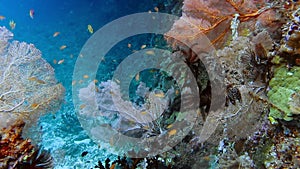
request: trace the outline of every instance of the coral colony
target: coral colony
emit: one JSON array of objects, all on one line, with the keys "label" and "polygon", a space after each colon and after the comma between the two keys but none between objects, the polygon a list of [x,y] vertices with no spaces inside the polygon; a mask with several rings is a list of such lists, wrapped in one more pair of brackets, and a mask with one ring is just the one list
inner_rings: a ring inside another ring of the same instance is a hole
[{"label": "coral colony", "polygon": [[4,27],[0,27],[0,40],[1,48],[0,53],[1,57],[0,61],[1,73],[1,80],[0,84],[1,88],[0,105],[0,126],[2,130],[0,132],[0,156],[1,168],[22,168],[31,167],[36,168],[40,167],[45,168],[51,168],[52,164],[52,160],[50,154],[47,152],[35,147],[31,140],[22,137],[22,132],[24,128],[28,128],[35,126],[39,116],[47,112],[58,110],[63,99],[64,93],[64,87],[56,81],[54,74],[54,70],[41,56],[41,52],[35,48],[33,44],[28,44],[24,42],[13,41],[9,43],[9,41],[14,35]]},{"label": "coral colony", "polygon": [[[157,4],[155,11],[165,12],[181,16],[164,36],[156,41],[167,41],[172,55],[164,58],[162,65],[170,64],[171,57],[181,57],[195,77],[199,92],[200,102],[197,112],[198,118],[190,132],[177,144],[166,152],[156,155],[149,154],[152,145],[142,147],[148,143],[120,142],[116,136],[108,136],[101,127],[110,127],[129,137],[150,139],[154,137],[171,138],[179,137],[187,128],[173,128],[175,122],[181,126],[186,126],[184,112],[180,110],[180,102],[189,103],[193,106],[195,98],[181,96],[178,85],[187,86],[190,78],[182,69],[176,82],[159,70],[153,70],[135,76],[135,91],[130,101],[124,99],[117,81],[109,80],[98,83],[93,82],[79,90],[79,98],[82,103],[79,107],[79,113],[86,121],[85,125],[92,129],[87,132],[99,134],[101,148],[124,155],[114,160],[107,159],[93,164],[94,168],[106,169],[123,168],[172,168],[177,169],[220,168],[243,168],[247,169],[258,168],[300,168],[300,41],[300,3],[295,0],[183,0],[174,2],[161,0],[154,0]],[[41,58],[41,52],[34,45],[16,41],[9,41],[14,35],[4,27],[0,27],[0,84],[1,88],[0,103],[0,168],[54,168],[50,153],[33,144],[29,138],[23,138],[22,131],[35,124],[36,120],[45,112],[57,110],[63,99],[64,87],[55,80],[53,68]],[[211,88],[217,84],[224,84],[225,92],[218,95],[226,100],[224,104],[216,108],[210,108],[213,101]],[[142,80],[151,74],[158,78],[150,83]],[[148,154],[146,158],[128,158],[137,154]],[[178,72],[179,65],[175,63],[168,68]],[[204,37],[208,38],[212,44],[203,45]],[[82,158],[90,155],[88,150],[81,153]],[[207,72],[221,72],[210,77]],[[94,29],[88,24],[88,31],[92,34]],[[158,142],[153,146],[160,147],[164,143]],[[186,87],[182,90],[194,91],[194,89]],[[59,36],[59,32],[54,32],[53,37]],[[95,118],[95,112],[102,115]],[[209,66],[203,65],[204,60]],[[67,46],[61,46],[62,51]],[[110,96],[114,95],[115,101]],[[209,118],[213,114],[214,119]],[[128,48],[133,46],[129,43]]]}]

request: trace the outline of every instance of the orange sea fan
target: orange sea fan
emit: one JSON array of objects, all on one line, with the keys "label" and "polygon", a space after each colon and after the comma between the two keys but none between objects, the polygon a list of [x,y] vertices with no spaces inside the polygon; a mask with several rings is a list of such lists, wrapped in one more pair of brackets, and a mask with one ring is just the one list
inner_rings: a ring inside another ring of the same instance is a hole
[{"label": "orange sea fan", "polygon": [[[227,39],[226,37],[231,34],[231,21],[236,17],[240,22],[244,24],[239,27],[247,27],[251,28],[249,22],[247,26],[244,22],[245,22],[258,17],[262,13],[271,8],[267,7],[264,7],[266,2],[263,0],[252,0],[248,1],[240,0],[232,1],[234,0],[222,0],[218,1],[214,0],[185,0],[183,7],[183,13],[179,20],[175,22],[171,30],[165,34],[167,41],[171,44],[174,49],[178,49],[187,53],[192,53],[186,51],[193,47],[193,53],[197,53],[197,55],[211,51],[213,47],[221,48],[224,43]],[[192,57],[196,54],[192,54],[191,56],[187,56],[188,61],[192,62],[196,61],[198,57]]]}]

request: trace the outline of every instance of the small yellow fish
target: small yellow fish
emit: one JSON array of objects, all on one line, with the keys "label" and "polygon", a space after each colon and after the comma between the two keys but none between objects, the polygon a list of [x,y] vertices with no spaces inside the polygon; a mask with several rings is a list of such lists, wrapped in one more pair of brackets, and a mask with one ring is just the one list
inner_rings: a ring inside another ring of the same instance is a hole
[{"label": "small yellow fish", "polygon": [[157,12],[159,12],[159,8],[158,7],[154,7],[154,10]]},{"label": "small yellow fish", "polygon": [[64,59],[60,60],[56,63],[58,64],[62,64],[64,61]]},{"label": "small yellow fish", "polygon": [[32,76],[28,78],[28,80],[38,82],[36,83],[42,84],[46,84],[46,82],[37,78],[38,77]]},{"label": "small yellow fish", "polygon": [[144,115],[149,114],[145,111],[142,111],[141,114]]},{"label": "small yellow fish", "polygon": [[98,83],[98,80],[96,79],[94,79],[94,83]]},{"label": "small yellow fish", "polygon": [[140,74],[138,73],[135,77],[136,82],[137,81],[140,81]]},{"label": "small yellow fish", "polygon": [[54,32],[53,37],[55,37],[59,35],[61,33],[59,32]]},{"label": "small yellow fish", "polygon": [[173,127],[173,124],[171,124],[167,126],[167,129],[169,129]]},{"label": "small yellow fish", "polygon": [[83,78],[86,79],[90,77],[88,75],[84,75]]},{"label": "small yellow fish", "polygon": [[147,46],[146,45],[142,45],[141,48],[142,49],[146,48]]},{"label": "small yellow fish", "polygon": [[154,51],[150,50],[145,52],[147,53],[145,54],[150,55],[155,55]]},{"label": "small yellow fish", "polygon": [[176,129],[173,129],[168,132],[169,137],[174,135],[178,132],[177,131]]},{"label": "small yellow fish", "polygon": [[4,16],[0,15],[0,21],[4,20],[6,18]]},{"label": "small yellow fish", "polygon": [[12,19],[9,23],[9,25],[12,31],[14,28],[15,30],[16,24]]},{"label": "small yellow fish", "polygon": [[27,79],[31,81],[36,81],[38,79],[34,76],[32,76]]},{"label": "small yellow fish", "polygon": [[62,46],[58,49],[63,50],[67,47],[66,45],[62,45]]},{"label": "small yellow fish", "polygon": [[165,97],[164,93],[156,93],[155,96],[161,98]]},{"label": "small yellow fish", "polygon": [[40,105],[38,103],[34,103],[32,104],[31,105],[31,106],[33,109],[37,109]]},{"label": "small yellow fish", "polygon": [[83,104],[79,106],[79,109],[82,109],[86,107],[87,106]]},{"label": "small yellow fish", "polygon": [[90,24],[87,26],[87,30],[92,34],[94,31],[91,25]]}]

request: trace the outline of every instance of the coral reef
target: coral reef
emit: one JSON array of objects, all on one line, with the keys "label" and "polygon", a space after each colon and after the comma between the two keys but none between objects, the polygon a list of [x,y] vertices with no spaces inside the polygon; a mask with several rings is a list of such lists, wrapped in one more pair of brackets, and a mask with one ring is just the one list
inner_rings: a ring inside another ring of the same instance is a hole
[{"label": "coral reef", "polygon": [[14,42],[9,42],[13,35],[4,27],[0,27],[0,33],[1,37],[0,42],[2,44],[0,52],[0,89],[1,93],[0,98],[0,128],[7,127],[15,121],[15,120],[20,118],[32,122],[27,124],[35,124],[33,123],[43,113],[57,110],[62,102],[64,94],[64,87],[56,81],[53,68],[41,57],[41,52],[32,44],[28,44],[24,42],[12,41]]},{"label": "coral reef", "polygon": [[48,152],[44,150],[41,150],[37,147],[32,144],[30,139],[22,139],[22,132],[25,125],[24,121],[18,120],[13,123],[12,125],[7,128],[2,129],[0,132],[0,168],[3,169],[7,168],[14,169],[30,168],[33,169],[46,169],[53,168],[52,162],[52,158]]},{"label": "coral reef", "polygon": [[[200,115],[189,134],[179,143],[170,150],[158,156],[164,160],[164,164],[173,168],[280,168],[299,168],[299,129],[300,95],[299,62],[299,1],[270,1],[258,0],[242,1],[184,0],[180,19],[175,22],[171,30],[164,35],[174,52],[160,65],[168,65],[179,85],[187,87],[190,79],[195,78],[199,89],[200,101],[198,115]],[[150,89],[140,84],[138,93],[143,98],[151,100],[156,105],[149,108],[156,107],[160,110],[167,109],[167,117],[161,118],[154,112],[150,111],[153,116],[148,119],[158,119],[156,126],[151,123],[145,123],[148,118],[140,119],[139,113],[144,111],[144,104],[130,103],[124,99],[117,82],[109,81],[101,83],[98,88],[93,84],[81,90],[81,100],[83,104],[79,112],[87,119],[96,115],[99,110],[103,118],[97,121],[106,121],[124,135],[141,138],[167,134],[172,135],[178,131],[171,132],[167,130],[168,125],[175,121],[183,118],[181,112],[171,109],[181,102],[192,103],[189,98],[178,99],[173,97],[174,91],[165,88],[161,89]],[[218,83],[223,83],[226,87],[225,93],[220,93],[219,97],[224,97],[225,103],[220,107],[213,109],[209,106],[214,102],[211,89]],[[184,61],[195,77],[188,76],[180,65],[170,60],[177,57]],[[161,98],[152,97],[151,92],[160,92],[164,91],[164,95],[169,95],[172,101]],[[114,166],[107,159],[105,167],[99,163],[98,168],[108,168]],[[110,137],[105,140],[115,147],[116,139]],[[133,118],[127,112],[133,112],[135,123],[124,120]],[[112,103],[111,95],[117,96],[115,100],[116,105]],[[100,133],[98,138],[103,137],[106,133]],[[92,125],[96,124],[95,120],[88,124]],[[210,75],[206,72],[218,72]],[[91,105],[98,109],[93,109]]]},{"label": "coral reef", "polygon": [[[286,126],[298,126],[299,100],[299,81],[297,64],[299,63],[298,46],[299,1],[234,1],[204,1],[184,0],[182,17],[174,24],[172,29],[166,34],[166,39],[176,52],[181,52],[190,68],[198,69],[195,63],[199,60],[212,65],[206,65],[207,71],[220,72],[225,76],[224,81],[218,81],[227,85],[225,107],[216,111],[211,110],[207,113],[214,115],[215,120],[203,119],[212,123],[207,126],[203,126],[203,121],[196,124],[185,142],[178,145],[174,148],[173,156],[178,157],[174,165],[183,167],[189,164],[188,159],[194,158],[197,153],[195,161],[200,166],[219,168],[246,168],[277,167],[297,168],[297,156],[291,158],[281,155],[282,158],[268,158],[266,154],[274,154],[279,147],[286,146],[296,151],[299,137],[295,135],[291,138],[278,137],[276,130],[280,130]],[[284,125],[273,127],[268,121],[275,122],[280,119]],[[212,81],[217,79],[221,80],[220,75],[214,75],[208,79]],[[271,146],[275,147],[273,153],[269,152]],[[192,155],[184,149],[193,150]],[[206,37],[210,40],[212,44],[207,44]],[[213,45],[217,50],[211,49],[209,45]],[[220,71],[213,64],[221,66]],[[206,61],[215,59],[215,62],[211,63]],[[208,87],[201,84],[202,90]],[[214,127],[219,120],[218,128]],[[204,134],[200,132],[205,127]],[[203,139],[207,135],[212,137]],[[259,157],[266,157],[259,161]],[[194,144],[194,146],[187,145],[190,143]],[[287,148],[281,151],[287,152]],[[282,30],[277,28],[283,26]],[[271,142],[270,137],[274,138]]]}]

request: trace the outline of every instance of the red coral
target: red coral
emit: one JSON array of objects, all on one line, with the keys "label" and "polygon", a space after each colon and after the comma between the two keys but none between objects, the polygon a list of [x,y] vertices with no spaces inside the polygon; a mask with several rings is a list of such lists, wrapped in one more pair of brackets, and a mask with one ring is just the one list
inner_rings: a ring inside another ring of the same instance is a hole
[{"label": "red coral", "polygon": [[[243,22],[250,21],[251,19],[255,19],[261,14],[266,11],[270,9],[269,7],[263,7],[266,1],[262,0],[252,0],[248,1],[240,0],[233,2],[233,0],[223,0],[219,1],[211,0],[184,0],[183,11],[182,17],[179,20],[175,22],[172,28],[166,35],[167,41],[171,44],[174,49],[179,49],[190,56],[187,56],[188,61],[192,62],[196,61],[198,57],[194,54],[189,54],[192,52],[187,52],[191,46],[193,48],[193,52],[198,54],[211,51],[212,47],[221,47],[224,43],[224,41],[228,38],[224,38],[231,32],[230,29],[232,19],[238,14],[238,21]],[[248,24],[241,27],[248,27],[252,25],[252,30],[254,24]],[[257,8],[262,7],[259,9]]]}]

